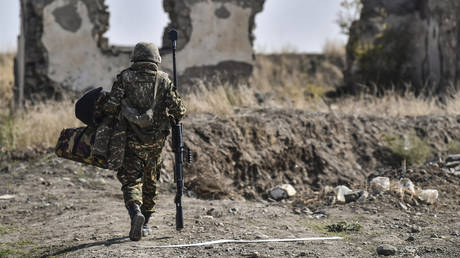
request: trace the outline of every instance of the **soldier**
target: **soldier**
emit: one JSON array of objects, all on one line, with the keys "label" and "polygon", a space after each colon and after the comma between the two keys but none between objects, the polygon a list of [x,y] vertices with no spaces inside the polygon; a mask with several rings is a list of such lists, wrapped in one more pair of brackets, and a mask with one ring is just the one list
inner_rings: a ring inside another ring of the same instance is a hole
[{"label": "soldier", "polygon": [[185,113],[185,107],[182,102],[167,74],[159,71],[158,65],[162,62],[158,48],[152,43],[141,43],[136,44],[130,60],[134,63],[127,69],[118,74],[107,100],[103,107],[105,113],[118,118],[119,123],[127,124],[124,132],[118,132],[115,127],[112,141],[117,138],[116,133],[126,133],[126,137],[119,137],[119,139],[126,139],[125,145],[111,144],[117,146],[124,146],[124,158],[121,166],[117,172],[117,177],[121,183],[125,205],[128,210],[131,220],[131,228],[129,234],[130,239],[134,241],[140,240],[142,236],[150,235],[152,231],[147,225],[155,206],[157,193],[157,181],[160,175],[161,161],[160,155],[171,126],[171,121],[179,121]]}]

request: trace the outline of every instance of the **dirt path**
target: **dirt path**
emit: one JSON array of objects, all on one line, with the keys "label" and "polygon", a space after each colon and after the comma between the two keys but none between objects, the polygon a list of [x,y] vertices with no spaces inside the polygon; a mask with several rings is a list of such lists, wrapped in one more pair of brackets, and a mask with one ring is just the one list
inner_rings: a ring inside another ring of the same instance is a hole
[{"label": "dirt path", "polygon": [[[173,184],[162,182],[158,211],[153,218],[154,235],[137,242],[130,242],[127,236],[129,228],[128,214],[123,206],[119,183],[111,171],[98,169],[55,158],[53,154],[46,154],[33,160],[11,163],[0,168],[0,196],[13,195],[12,199],[0,200],[0,257],[19,256],[101,257],[322,257],[362,257],[377,256],[376,249],[381,244],[390,244],[397,248],[396,256],[415,257],[460,257],[460,199],[455,194],[458,189],[458,180],[453,194],[443,194],[443,190],[453,186],[451,182],[440,186],[440,202],[434,206],[422,205],[405,210],[393,202],[387,200],[390,196],[382,196],[366,202],[343,205],[313,205],[309,210],[304,207],[293,208],[292,203],[236,200],[207,201],[184,196],[185,230],[176,233],[174,223]],[[323,236],[342,236],[344,240],[305,242],[243,244],[225,244],[202,247],[159,249],[142,248],[138,246],[165,245],[202,242],[220,239],[257,239],[316,237]],[[357,232],[327,233],[326,226],[340,221],[357,222],[363,227]]]}]

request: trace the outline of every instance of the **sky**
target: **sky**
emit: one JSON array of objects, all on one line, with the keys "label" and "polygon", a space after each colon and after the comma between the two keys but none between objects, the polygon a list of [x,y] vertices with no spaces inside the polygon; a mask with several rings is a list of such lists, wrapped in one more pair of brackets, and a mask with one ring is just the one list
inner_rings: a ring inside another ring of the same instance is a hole
[{"label": "sky", "polygon": [[[340,0],[266,0],[263,11],[256,15],[255,44],[256,50],[267,52],[275,52],[285,49],[301,52],[321,52],[325,40],[339,40],[345,42],[347,38],[340,31],[335,21],[340,8]],[[123,45],[132,45],[140,41],[151,41],[161,46],[161,39],[164,28],[169,20],[162,7],[162,0],[106,0],[110,13],[110,29],[105,35],[109,40],[110,44]],[[16,40],[19,33],[19,0],[2,0],[0,4],[0,52],[16,50]],[[139,22],[146,26],[138,26]]]}]

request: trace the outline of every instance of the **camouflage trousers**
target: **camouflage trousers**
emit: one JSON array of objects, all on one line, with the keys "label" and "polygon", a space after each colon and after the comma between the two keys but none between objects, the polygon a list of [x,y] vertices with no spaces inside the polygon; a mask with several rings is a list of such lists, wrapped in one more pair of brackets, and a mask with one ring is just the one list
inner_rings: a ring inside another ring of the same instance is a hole
[{"label": "camouflage trousers", "polygon": [[128,138],[125,149],[125,154],[123,164],[118,171],[117,176],[122,185],[121,191],[122,190],[126,207],[133,202],[141,205],[141,211],[144,213],[153,213],[157,198],[158,193],[157,188],[157,182],[160,176],[160,172],[162,161],[160,155],[165,141],[155,144],[143,144],[129,137]]}]

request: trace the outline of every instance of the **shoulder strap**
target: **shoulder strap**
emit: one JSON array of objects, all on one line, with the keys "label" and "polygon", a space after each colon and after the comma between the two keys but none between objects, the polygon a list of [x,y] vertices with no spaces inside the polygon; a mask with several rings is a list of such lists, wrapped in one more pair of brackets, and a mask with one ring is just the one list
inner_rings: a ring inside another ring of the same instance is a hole
[{"label": "shoulder strap", "polygon": [[154,107],[156,103],[156,99],[158,90],[159,82],[159,76],[160,76],[159,72],[158,72],[155,77],[154,91],[152,92],[154,93],[153,100],[153,104],[152,106]]}]

